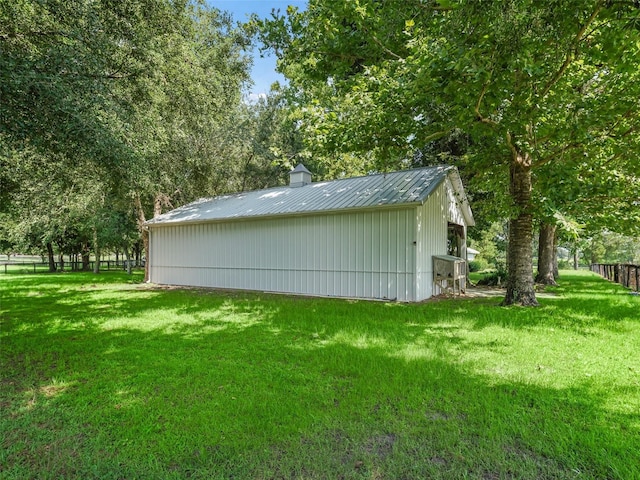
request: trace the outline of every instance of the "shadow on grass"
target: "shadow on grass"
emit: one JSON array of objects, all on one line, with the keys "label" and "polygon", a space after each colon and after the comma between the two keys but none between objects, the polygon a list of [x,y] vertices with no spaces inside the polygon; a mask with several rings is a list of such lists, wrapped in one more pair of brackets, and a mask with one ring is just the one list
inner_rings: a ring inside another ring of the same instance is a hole
[{"label": "shadow on grass", "polygon": [[[454,478],[633,478],[640,475],[639,415],[608,408],[606,396],[587,381],[575,381],[569,388],[550,388],[473,373],[458,362],[457,349],[477,349],[461,335],[460,317],[480,329],[472,313],[486,312],[487,318],[499,311],[521,316],[544,309],[498,309],[485,302],[442,302],[417,306],[249,294],[137,288],[78,281],[58,285],[52,276],[50,283],[25,281],[11,287],[10,304],[3,297],[1,341],[2,403],[0,473],[5,478]],[[553,312],[563,312],[563,304],[553,304]]]},{"label": "shadow on grass", "polygon": [[547,287],[546,291],[558,295],[555,297],[539,298],[540,308],[505,307],[506,315],[494,310],[482,308],[492,304],[485,300],[472,298],[466,305],[461,307],[461,312],[473,319],[475,329],[481,329],[494,325],[516,329],[526,329],[542,326],[563,329],[571,329],[582,334],[592,334],[595,329],[617,332],[626,331],[629,323],[636,324],[640,321],[640,297],[630,295],[628,290],[619,285],[611,283],[590,272],[564,272],[559,281],[560,287]]}]

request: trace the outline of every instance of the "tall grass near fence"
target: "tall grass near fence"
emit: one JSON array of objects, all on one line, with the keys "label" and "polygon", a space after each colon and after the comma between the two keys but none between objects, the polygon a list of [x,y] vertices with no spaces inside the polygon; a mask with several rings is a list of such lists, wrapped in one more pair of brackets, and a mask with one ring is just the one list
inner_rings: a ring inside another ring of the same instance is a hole
[{"label": "tall grass near fence", "polygon": [[0,478],[533,478],[640,478],[640,299],[588,272],[563,272],[555,297],[541,299],[541,308],[498,307],[500,298],[437,300],[415,305],[149,287],[135,283],[142,277],[106,272],[102,274],[3,275],[0,336]]}]

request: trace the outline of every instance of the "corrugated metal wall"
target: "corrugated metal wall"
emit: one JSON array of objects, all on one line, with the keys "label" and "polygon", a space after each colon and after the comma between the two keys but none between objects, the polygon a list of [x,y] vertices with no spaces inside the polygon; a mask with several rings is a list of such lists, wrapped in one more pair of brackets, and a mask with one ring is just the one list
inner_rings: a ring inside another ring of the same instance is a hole
[{"label": "corrugated metal wall", "polygon": [[417,208],[417,237],[416,300],[423,300],[442,292],[434,290],[434,284],[432,255],[442,255],[447,253],[447,221],[450,205],[447,185],[448,181],[440,184],[423,205]]},{"label": "corrugated metal wall", "polygon": [[[151,229],[150,273],[152,282],[163,284],[188,285],[284,292],[328,296],[393,299],[410,302],[425,296],[417,297],[414,276],[416,272],[416,206],[399,210],[384,209],[372,211],[256,220],[155,227]],[[423,243],[435,241],[432,237],[441,233],[430,228]],[[440,193],[438,202],[428,199],[429,208],[442,201]],[[446,245],[446,220],[445,229],[441,236]],[[441,209],[437,215],[445,217]]]}]

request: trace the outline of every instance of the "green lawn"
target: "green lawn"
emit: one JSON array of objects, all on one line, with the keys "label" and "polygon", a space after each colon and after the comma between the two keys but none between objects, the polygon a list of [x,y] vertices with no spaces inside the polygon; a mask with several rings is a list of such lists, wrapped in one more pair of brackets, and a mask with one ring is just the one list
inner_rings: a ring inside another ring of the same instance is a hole
[{"label": "green lawn", "polygon": [[86,478],[381,479],[466,478],[489,479],[640,479],[640,298],[587,272],[564,272],[555,298],[541,298],[541,308],[499,308],[500,299],[452,299],[414,305],[145,287],[121,272],[106,272],[96,276],[86,273],[23,275],[0,275],[1,300],[0,349],[0,478]]}]

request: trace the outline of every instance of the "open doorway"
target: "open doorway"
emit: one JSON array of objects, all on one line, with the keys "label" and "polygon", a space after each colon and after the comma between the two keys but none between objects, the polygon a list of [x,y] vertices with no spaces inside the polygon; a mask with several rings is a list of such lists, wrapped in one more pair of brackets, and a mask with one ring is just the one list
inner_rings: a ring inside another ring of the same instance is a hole
[{"label": "open doorway", "polygon": [[452,256],[464,258],[463,255],[463,250],[465,243],[465,234],[464,227],[461,225],[452,223],[448,223],[447,250],[447,254]]}]

